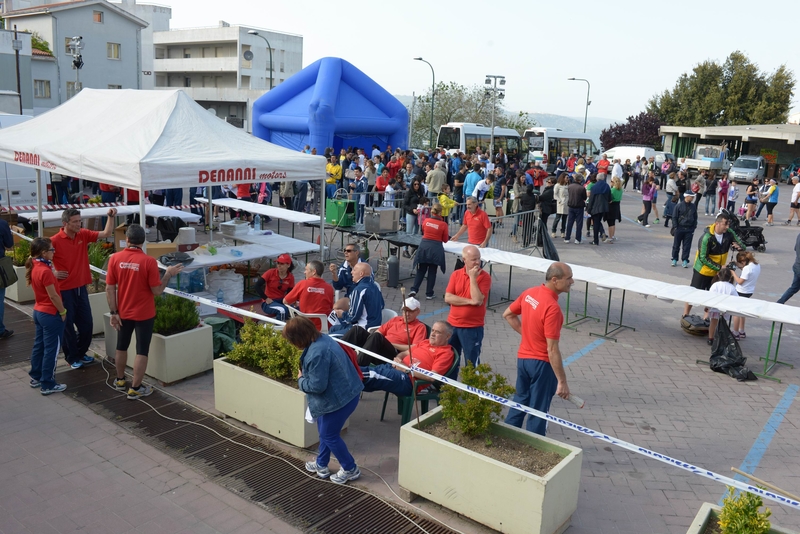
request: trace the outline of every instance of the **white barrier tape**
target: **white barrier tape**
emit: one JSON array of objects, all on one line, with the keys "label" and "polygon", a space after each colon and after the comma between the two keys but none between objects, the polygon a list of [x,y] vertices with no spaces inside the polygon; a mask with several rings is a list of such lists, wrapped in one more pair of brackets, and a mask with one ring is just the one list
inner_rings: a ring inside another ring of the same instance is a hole
[{"label": "white barrier tape", "polygon": [[[69,208],[83,209],[103,207],[108,207],[127,206],[128,204],[124,202],[116,202],[104,203],[79,204],[48,204],[42,205],[42,210],[61,210]],[[8,207],[0,206],[0,212],[29,212],[38,210],[37,205],[20,205]],[[169,208],[179,210],[185,209],[202,208],[207,206],[204,204],[189,204],[191,205],[167,206],[162,206]]]},{"label": "white barrier tape", "polygon": [[[622,440],[617,439],[592,429],[520,404],[512,400],[501,397],[448,378],[428,370],[413,366],[409,367],[399,364],[380,355],[343,341],[341,338],[333,337],[337,342],[408,371],[413,371],[429,378],[497,403],[552,422],[585,435],[662,462],[708,479],[758,495],[766,499],[800,510],[800,502],[775,492],[771,492],[710,471]],[[177,290],[166,288],[168,293],[247,317],[279,326],[284,326],[284,322],[266,317],[246,310]],[[91,266],[91,269],[102,274],[107,274],[102,270]]]}]

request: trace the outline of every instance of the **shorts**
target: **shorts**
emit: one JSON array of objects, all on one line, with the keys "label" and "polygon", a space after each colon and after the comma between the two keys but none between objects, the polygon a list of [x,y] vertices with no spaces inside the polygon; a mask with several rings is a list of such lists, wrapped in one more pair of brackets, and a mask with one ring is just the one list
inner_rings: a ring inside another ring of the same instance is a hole
[{"label": "shorts", "polygon": [[757,201],[756,199],[747,199],[746,197],[745,202],[745,204],[749,204],[754,205],[758,202]]},{"label": "shorts", "polygon": [[800,202],[796,202],[794,203],[790,203],[790,208],[793,209],[800,209]]},{"label": "shorts", "polygon": [[149,347],[151,342],[155,317],[147,320],[139,320],[121,319],[121,326],[118,332],[116,350],[121,351],[127,351],[134,331],[136,334],[136,355],[149,356]]},{"label": "shorts", "polygon": [[701,290],[709,290],[712,284],[713,276],[709,276],[703,275],[696,270],[693,269],[693,274],[690,286],[696,289]]},{"label": "shorts", "polygon": [[752,295],[752,293],[742,293],[737,291],[738,296],[745,298],[750,298]]},{"label": "shorts", "polygon": [[502,208],[503,204],[503,200],[493,200],[493,204],[495,208]]},{"label": "shorts", "polygon": [[773,210],[776,205],[776,203],[768,202],[766,205],[768,215],[772,215],[773,214]]},{"label": "shorts", "polygon": [[721,314],[719,310],[712,308],[708,310],[708,316],[709,320],[718,319],[719,319]]}]

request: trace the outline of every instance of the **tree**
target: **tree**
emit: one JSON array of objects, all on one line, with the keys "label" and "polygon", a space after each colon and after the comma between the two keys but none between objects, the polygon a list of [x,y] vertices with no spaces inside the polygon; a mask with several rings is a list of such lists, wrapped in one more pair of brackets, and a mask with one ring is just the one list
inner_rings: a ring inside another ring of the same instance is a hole
[{"label": "tree", "polygon": [[49,43],[41,37],[39,33],[35,31],[24,30],[31,33],[31,45],[33,49],[39,50],[48,53],[52,55],[52,51],[50,50]]},{"label": "tree", "polygon": [[776,124],[786,122],[792,99],[795,81],[793,73],[782,64],[773,74],[762,73],[741,51],[733,51],[722,65],[714,61],[706,61],[694,67],[691,74],[683,73],[672,89],[653,96],[647,104],[647,112],[658,117],[666,124],[681,126],[717,126],[751,124]]},{"label": "tree", "polygon": [[[485,89],[478,85],[468,87],[452,82],[441,82],[436,85],[433,124],[435,142],[440,126],[449,122],[470,122],[490,126],[493,100],[491,93],[487,96]],[[429,89],[426,94],[418,98],[415,105],[410,107],[409,112],[414,114],[409,146],[416,147],[428,146],[431,124],[431,93]],[[528,128],[535,127],[536,123],[527,113],[521,112],[514,116],[506,112],[501,105],[499,98],[495,103],[495,126],[514,128],[521,134]]]},{"label": "tree", "polygon": [[657,116],[642,111],[639,115],[627,117],[627,123],[621,124],[616,123],[612,126],[603,130],[600,135],[600,140],[604,151],[619,145],[634,145],[649,146],[660,150],[661,138],[659,132],[659,127],[664,124]]}]

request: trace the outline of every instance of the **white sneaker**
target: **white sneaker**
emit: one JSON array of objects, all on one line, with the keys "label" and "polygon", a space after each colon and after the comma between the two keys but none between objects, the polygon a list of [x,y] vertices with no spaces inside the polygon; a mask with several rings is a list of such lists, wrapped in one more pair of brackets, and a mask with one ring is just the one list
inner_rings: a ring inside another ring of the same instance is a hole
[{"label": "white sneaker", "polygon": [[648,225],[645,225],[645,228],[650,228],[650,227],[649,223]]},{"label": "white sneaker", "polygon": [[351,480],[356,480],[362,475],[359,469],[356,465],[352,470],[348,471],[342,468],[335,474],[330,476],[331,481],[337,484],[344,484]]},{"label": "white sneaker", "polygon": [[577,240],[578,239],[574,240],[574,244],[580,245],[581,243],[582,245],[582,242]]}]

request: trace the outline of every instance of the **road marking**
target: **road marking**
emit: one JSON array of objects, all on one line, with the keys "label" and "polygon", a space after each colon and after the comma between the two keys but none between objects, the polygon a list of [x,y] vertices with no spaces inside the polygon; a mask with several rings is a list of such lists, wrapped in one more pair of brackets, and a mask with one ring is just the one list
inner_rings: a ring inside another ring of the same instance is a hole
[{"label": "road marking", "polygon": [[429,313],[418,316],[418,320],[423,320],[427,318],[441,314],[450,310],[449,306],[442,308]]},{"label": "road marking", "polygon": [[564,360],[563,366],[566,367],[591,351],[605,342],[605,339],[599,339],[594,341],[582,349],[574,353]]}]

